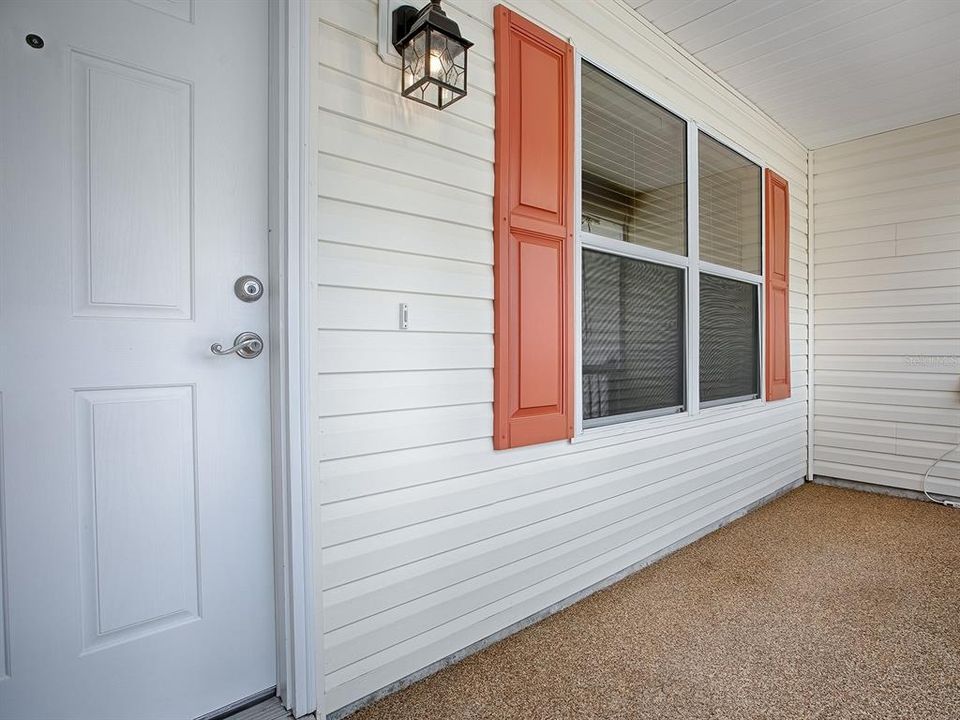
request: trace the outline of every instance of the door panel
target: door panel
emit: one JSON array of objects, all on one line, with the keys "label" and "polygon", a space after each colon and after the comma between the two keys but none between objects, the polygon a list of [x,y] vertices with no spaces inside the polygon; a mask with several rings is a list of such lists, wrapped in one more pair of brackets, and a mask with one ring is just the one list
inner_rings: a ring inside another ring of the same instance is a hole
[{"label": "door panel", "polygon": [[197,479],[194,454],[195,422],[193,388],[183,386],[166,388],[128,388],[77,392],[77,434],[81,557],[80,563],[83,615],[83,652],[152,633],[199,618],[198,548],[196,507]]},{"label": "door panel", "polygon": [[[236,299],[232,283],[243,274],[267,277],[267,0],[1,0],[0,10],[0,137],[0,399],[2,410],[2,485],[5,624],[0,673],[0,718],[188,719],[276,685],[276,647],[273,566],[268,358],[215,357],[210,344],[230,345],[240,331],[256,331],[269,343],[267,296],[251,304]],[[24,42],[30,32],[45,39],[39,50]]]},{"label": "door panel", "polygon": [[191,84],[71,50],[69,57],[73,89],[74,214],[73,219],[74,249],[73,264],[77,314],[116,317],[191,318],[192,260],[191,186],[193,105]]}]

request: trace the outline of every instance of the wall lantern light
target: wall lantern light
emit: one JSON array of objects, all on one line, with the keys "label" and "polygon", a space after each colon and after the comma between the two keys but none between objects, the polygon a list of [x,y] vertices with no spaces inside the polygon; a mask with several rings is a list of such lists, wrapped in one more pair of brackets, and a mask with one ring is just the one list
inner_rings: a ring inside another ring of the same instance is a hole
[{"label": "wall lantern light", "polygon": [[440,0],[432,0],[418,12],[414,7],[407,5],[398,8],[393,12],[392,42],[402,59],[402,95],[440,110],[467,95],[467,51],[474,44],[461,36],[458,25],[446,15],[440,5]]}]

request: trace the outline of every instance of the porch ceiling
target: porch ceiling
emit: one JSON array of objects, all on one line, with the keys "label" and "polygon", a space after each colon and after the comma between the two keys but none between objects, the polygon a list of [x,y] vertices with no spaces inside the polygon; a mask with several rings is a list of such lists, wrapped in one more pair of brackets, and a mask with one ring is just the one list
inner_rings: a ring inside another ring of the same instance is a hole
[{"label": "porch ceiling", "polygon": [[638,12],[756,104],[809,147],[816,148],[954,114],[960,113],[960,4],[954,0],[686,0],[626,0]]}]

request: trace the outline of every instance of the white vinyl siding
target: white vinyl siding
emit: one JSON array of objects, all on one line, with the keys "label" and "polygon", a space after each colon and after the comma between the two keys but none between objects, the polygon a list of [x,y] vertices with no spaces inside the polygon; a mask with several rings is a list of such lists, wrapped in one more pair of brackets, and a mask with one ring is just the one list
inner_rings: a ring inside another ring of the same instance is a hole
[{"label": "white vinyl siding", "polygon": [[[377,3],[370,0],[316,3],[321,23],[318,44],[319,235],[314,260],[316,349],[319,542],[322,547],[325,679],[328,711],[348,705],[625,569],[804,476],[806,469],[807,153],[800,144],[619,2],[570,3],[541,0],[512,3],[512,7],[562,37],[588,57],[751,152],[789,180],[791,191],[791,319],[793,390],[790,400],[705,409],[696,417],[656,417],[645,424],[598,429],[588,438],[496,452],[492,448],[493,202],[494,100],[492,0],[447,0],[443,6],[471,42],[468,97],[441,113],[401,98],[399,70],[377,55]],[[398,330],[398,306],[409,305],[410,330]]]},{"label": "white vinyl siding", "polygon": [[[814,470],[819,475],[915,490],[928,466],[960,440],[960,169],[960,115],[820,149],[814,153],[815,243],[815,401]],[[943,461],[933,473],[929,488],[960,495],[960,462]]]}]

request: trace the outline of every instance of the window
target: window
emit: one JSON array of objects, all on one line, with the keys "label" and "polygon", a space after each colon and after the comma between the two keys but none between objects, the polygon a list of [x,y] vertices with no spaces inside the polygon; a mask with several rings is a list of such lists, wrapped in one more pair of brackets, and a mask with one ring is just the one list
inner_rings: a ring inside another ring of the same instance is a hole
[{"label": "window", "polygon": [[583,413],[586,420],[661,410],[679,411],[683,409],[684,393],[683,355],[685,340],[683,309],[684,277],[681,269],[592,250],[583,250],[583,298]]},{"label": "window", "polygon": [[[684,411],[692,408],[759,398],[760,368],[760,302],[762,287],[762,210],[761,167],[702,131],[688,129],[688,122],[584,60],[581,64],[580,149],[581,342],[582,422],[585,427]],[[696,183],[698,201],[688,208],[689,183]],[[697,229],[696,242],[689,242],[689,224]]]},{"label": "window", "polygon": [[681,255],[686,255],[686,123],[630,88],[588,64],[583,62],[581,119],[582,125],[582,228],[588,233]]},{"label": "window", "polygon": [[700,260],[759,275],[761,270],[761,172],[758,166],[704,133],[699,131],[699,216]]},{"label": "window", "polygon": [[700,274],[700,401],[703,406],[759,398],[759,296],[761,282],[761,168],[700,130],[698,137],[699,237],[701,271],[708,262],[709,271]]},{"label": "window", "polygon": [[758,294],[756,285],[704,273],[700,276],[700,397],[701,405],[733,400],[744,400],[758,397],[759,373],[759,351]]},{"label": "window", "polygon": [[595,425],[656,414],[680,412],[685,409],[686,335],[687,172],[686,122],[588,63],[582,63],[581,137],[582,351],[581,361],[583,424]]}]

